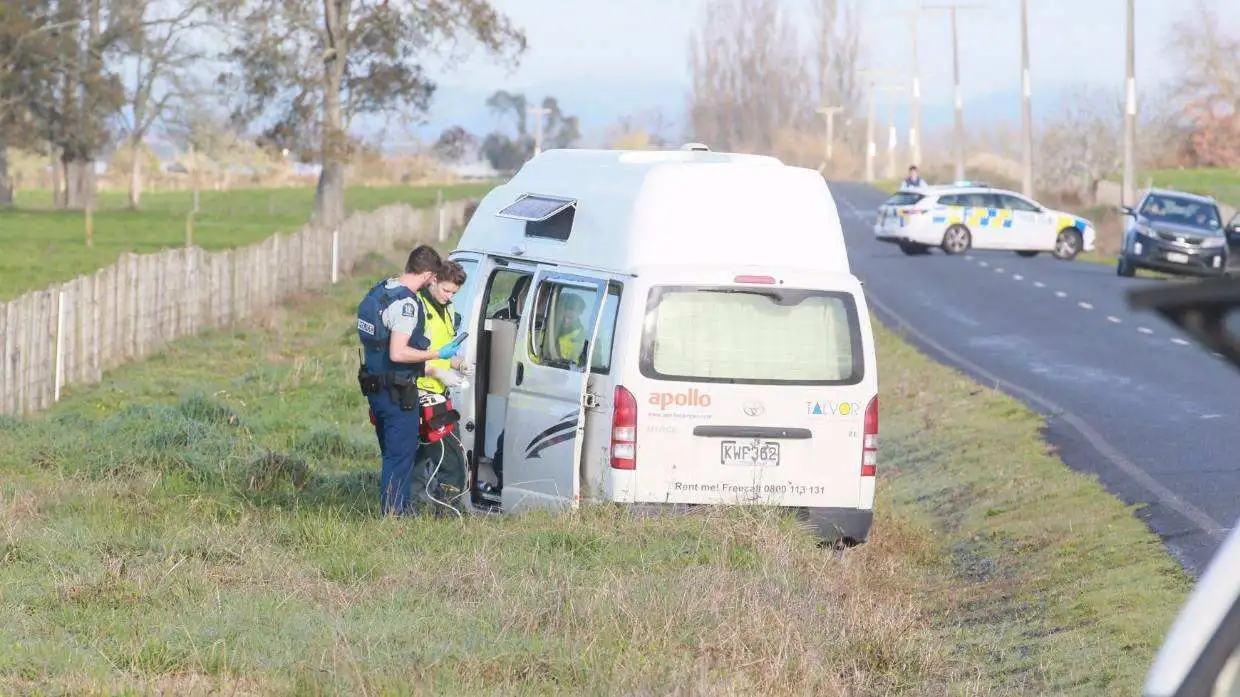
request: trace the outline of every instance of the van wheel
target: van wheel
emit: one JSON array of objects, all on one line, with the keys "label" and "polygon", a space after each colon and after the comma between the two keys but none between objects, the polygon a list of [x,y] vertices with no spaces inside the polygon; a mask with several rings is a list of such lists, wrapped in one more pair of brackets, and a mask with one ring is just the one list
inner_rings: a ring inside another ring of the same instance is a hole
[{"label": "van wheel", "polygon": [[959,224],[954,224],[945,231],[941,247],[946,253],[954,255],[965,254],[971,247],[971,234],[967,227]]},{"label": "van wheel", "polygon": [[1039,253],[1038,251],[1030,250],[1020,250],[1016,252],[1019,256],[1029,258],[1036,257]]},{"label": "van wheel", "polygon": [[1074,259],[1082,249],[1083,241],[1080,231],[1073,227],[1064,229],[1059,232],[1055,244],[1054,254],[1057,259],[1068,261]]},{"label": "van wheel", "polygon": [[911,256],[927,254],[930,248],[926,245],[901,241],[898,246],[905,255]]}]

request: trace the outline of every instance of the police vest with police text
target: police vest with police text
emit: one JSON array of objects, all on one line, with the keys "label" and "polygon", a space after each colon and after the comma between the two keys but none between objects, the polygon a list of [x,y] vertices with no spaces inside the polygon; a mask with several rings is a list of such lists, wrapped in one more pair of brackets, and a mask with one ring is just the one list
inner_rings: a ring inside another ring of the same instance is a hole
[{"label": "police vest with police text", "polygon": [[[406,373],[421,373],[421,364],[397,364],[390,360],[389,345],[391,330],[383,322],[383,313],[392,304],[404,299],[416,299],[416,294],[402,283],[392,288],[386,287],[391,279],[384,279],[371,288],[359,304],[357,314],[357,329],[359,338],[363,346],[364,365],[367,373],[378,374],[391,372]],[[419,316],[416,321],[419,327],[423,326],[425,317]],[[420,302],[406,306],[419,310]]]}]

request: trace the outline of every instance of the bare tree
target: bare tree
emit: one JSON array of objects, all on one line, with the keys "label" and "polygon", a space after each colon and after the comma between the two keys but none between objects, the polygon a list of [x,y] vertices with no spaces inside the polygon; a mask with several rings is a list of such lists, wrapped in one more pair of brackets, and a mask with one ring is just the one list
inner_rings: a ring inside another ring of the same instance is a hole
[{"label": "bare tree", "polygon": [[798,38],[796,8],[777,0],[710,0],[703,9],[698,26],[690,38],[691,92],[688,111],[691,136],[718,148],[772,153],[792,143],[804,143],[806,133],[821,142],[821,129],[815,109],[825,99],[854,109],[859,97],[856,78],[860,52],[858,19],[851,2],[836,0],[813,0],[814,36],[809,50],[802,46]]},{"label": "bare tree", "polygon": [[208,55],[198,36],[211,25],[206,10],[213,0],[184,0],[174,3],[163,0],[130,0],[129,12],[135,27],[126,41],[123,55],[132,61],[131,86],[127,91],[126,99],[130,112],[123,131],[125,138],[133,153],[130,166],[129,205],[136,210],[140,204],[142,181],[140,150],[147,134],[174,101],[194,91],[190,69],[201,64]]},{"label": "bare tree", "polygon": [[1174,94],[1185,103],[1186,115],[1195,129],[1186,143],[1188,154],[1201,166],[1240,166],[1240,65],[1235,58],[1240,52],[1240,36],[1227,36],[1222,33],[1220,19],[1211,2],[1197,0],[1192,11],[1182,13],[1184,18],[1173,25],[1170,37],[1170,49],[1179,58],[1180,70],[1174,84]]},{"label": "bare tree", "polygon": [[437,52],[451,65],[466,57],[468,39],[478,42],[489,54],[517,59],[527,46],[525,36],[485,0],[458,0],[451,2],[336,0],[308,3],[285,0],[224,0],[216,5],[234,31],[234,45],[227,55],[237,66],[236,73],[223,75],[222,82],[247,96],[233,113],[238,122],[250,123],[264,116],[274,117],[264,135],[276,148],[286,148],[304,158],[315,151],[323,166],[316,193],[316,220],[330,226],[343,219],[345,163],[352,147],[346,131],[355,115],[403,110],[412,118],[425,114],[436,86],[425,73],[421,59]]}]

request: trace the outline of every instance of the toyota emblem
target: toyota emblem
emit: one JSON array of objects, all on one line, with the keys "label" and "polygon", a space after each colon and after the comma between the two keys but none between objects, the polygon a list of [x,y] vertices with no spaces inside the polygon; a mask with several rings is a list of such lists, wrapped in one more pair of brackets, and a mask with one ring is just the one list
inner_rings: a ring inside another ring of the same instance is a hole
[{"label": "toyota emblem", "polygon": [[753,417],[761,416],[765,411],[764,407],[760,402],[754,401],[749,401],[744,404],[742,408],[744,413],[748,416]]}]

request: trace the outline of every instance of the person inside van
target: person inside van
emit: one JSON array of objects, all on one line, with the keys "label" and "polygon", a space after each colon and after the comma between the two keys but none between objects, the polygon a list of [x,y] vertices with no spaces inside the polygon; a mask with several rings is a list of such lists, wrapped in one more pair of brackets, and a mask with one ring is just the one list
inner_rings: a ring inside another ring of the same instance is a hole
[{"label": "person inside van", "polygon": [[555,336],[557,353],[560,359],[576,363],[580,361],[585,341],[584,327],[581,321],[581,317],[585,309],[585,302],[579,295],[567,293],[561,293],[559,299],[558,315]]}]

